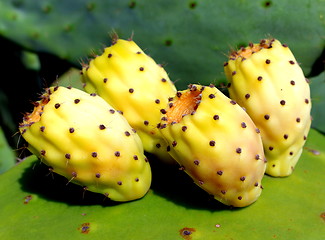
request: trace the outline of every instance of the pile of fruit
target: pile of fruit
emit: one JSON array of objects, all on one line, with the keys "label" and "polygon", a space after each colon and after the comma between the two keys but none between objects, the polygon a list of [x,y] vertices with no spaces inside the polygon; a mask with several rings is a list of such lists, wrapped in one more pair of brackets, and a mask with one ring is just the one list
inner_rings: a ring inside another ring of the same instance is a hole
[{"label": "pile of fruit", "polygon": [[103,53],[84,64],[81,73],[85,91],[69,87],[57,86],[48,88],[35,105],[33,112],[25,115],[19,129],[24,139],[29,143],[28,149],[50,167],[51,171],[64,176],[71,182],[81,185],[87,190],[103,194],[114,201],[128,201],[138,199],[144,196],[150,188],[151,176],[150,162],[144,153],[150,153],[166,164],[178,164],[193,180],[197,185],[210,194],[217,200],[229,206],[240,207],[248,206],[257,200],[262,191],[262,180],[265,173],[275,177],[290,176],[300,156],[311,125],[311,102],[309,85],[299,65],[288,46],[275,39],[265,39],[260,42],[230,53],[228,61],[224,65],[224,71],[228,81],[229,98],[213,85],[205,86],[191,83],[186,90],[177,90],[164,68],[147,55],[131,40],[114,39],[112,46],[105,48]]}]

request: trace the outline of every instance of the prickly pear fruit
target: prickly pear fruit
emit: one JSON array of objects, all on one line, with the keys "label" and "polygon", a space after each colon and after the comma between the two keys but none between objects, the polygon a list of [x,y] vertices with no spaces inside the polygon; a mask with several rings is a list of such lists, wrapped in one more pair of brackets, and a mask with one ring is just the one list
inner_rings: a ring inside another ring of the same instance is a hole
[{"label": "prickly pear fruit", "polygon": [[310,111],[311,113],[311,104],[309,82],[305,77],[297,61],[287,45],[281,44],[278,40],[272,39],[264,39],[258,44],[250,44],[249,46],[231,54],[227,63],[225,63],[224,69],[227,77],[230,83],[229,88],[230,97],[245,109],[260,130],[264,146],[265,155],[268,161],[267,166],[266,173],[272,176],[287,176],[291,174],[300,156],[310,128],[311,122]]},{"label": "prickly pear fruit", "polygon": [[83,186],[87,190],[103,194],[114,201],[127,201],[141,198],[148,191],[151,181],[151,173],[150,166],[143,152],[143,147],[139,137],[127,122],[125,118],[100,97],[94,94],[88,94],[78,89],[61,87],[51,87],[42,95],[41,100],[37,102],[33,112],[26,115],[19,128],[23,137],[29,144],[28,149],[40,158],[42,162],[48,165],[52,171],[64,176],[70,181]]},{"label": "prickly pear fruit", "polygon": [[143,143],[145,151],[156,155],[165,162],[175,162],[166,151],[167,146],[156,127],[160,120],[160,109],[168,103],[168,97],[175,95],[176,89],[162,66],[158,65],[155,61],[141,50],[134,41],[128,40],[116,39],[112,46],[105,48],[104,53],[91,60],[88,65],[83,67],[82,72],[83,80],[85,84],[84,89],[89,93],[94,92],[99,95],[115,108],[123,112],[124,116],[132,127],[136,129]]},{"label": "prickly pear fruit", "polygon": [[223,204],[239,207],[247,206],[257,200],[261,193],[262,189],[261,181],[264,174],[266,165],[261,138],[258,130],[252,120],[247,114],[238,104],[221,93],[217,88],[212,85],[208,87],[197,85],[190,85],[189,89],[177,93],[177,94],[166,109],[162,109],[163,116],[159,128],[169,145],[168,149],[170,153],[197,185],[212,195]]}]

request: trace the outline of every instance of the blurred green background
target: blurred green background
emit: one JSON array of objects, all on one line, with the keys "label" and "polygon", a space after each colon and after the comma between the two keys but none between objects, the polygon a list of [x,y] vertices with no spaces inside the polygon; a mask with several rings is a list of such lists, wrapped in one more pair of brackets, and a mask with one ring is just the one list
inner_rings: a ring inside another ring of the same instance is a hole
[{"label": "blurred green background", "polygon": [[[288,45],[296,57],[306,76],[311,80],[313,128],[318,137],[311,140],[311,145],[316,144],[320,163],[318,171],[314,172],[314,179],[324,179],[324,158],[322,154],[324,150],[325,116],[325,74],[324,70],[325,60],[325,0],[229,0],[225,1],[205,0],[159,0],[155,1],[135,0],[109,0],[105,1],[97,0],[0,0],[0,43],[2,56],[0,60],[1,77],[0,97],[0,176],[2,180],[7,178],[16,183],[20,175],[15,176],[14,171],[22,173],[24,168],[10,169],[17,163],[30,154],[24,150],[25,143],[16,130],[24,114],[32,110],[32,102],[37,100],[44,88],[53,84],[70,85],[80,88],[79,73],[81,62],[87,62],[90,57],[100,53],[104,47],[110,45],[112,35],[117,33],[120,38],[127,39],[131,37],[144,51],[164,67],[179,89],[183,89],[190,83],[208,84],[213,83],[219,86],[226,82],[223,72],[223,64],[227,59],[228,53],[252,42],[258,42],[264,38],[273,37]],[[315,187],[324,199],[324,185],[321,181]],[[26,189],[17,187],[17,194],[28,193]],[[213,210],[203,211],[202,219]],[[21,221],[25,213],[22,209],[21,215],[16,220]],[[157,200],[156,195],[152,193],[152,201]],[[0,221],[6,218],[0,214]],[[4,204],[9,202],[4,198]],[[322,191],[316,187],[323,187]],[[230,239],[232,234],[227,233]],[[256,234],[257,238],[263,236]],[[181,240],[182,236],[177,235]],[[226,94],[226,90],[221,87]],[[239,211],[244,215],[244,211]]]}]

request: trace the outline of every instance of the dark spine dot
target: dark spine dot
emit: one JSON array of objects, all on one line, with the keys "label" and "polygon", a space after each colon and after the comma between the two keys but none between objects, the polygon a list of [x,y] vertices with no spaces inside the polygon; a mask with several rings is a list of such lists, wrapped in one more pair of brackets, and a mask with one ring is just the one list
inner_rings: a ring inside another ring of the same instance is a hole
[{"label": "dark spine dot", "polygon": [[292,157],[293,153],[292,150],[291,152],[290,150],[289,155],[291,155]]},{"label": "dark spine dot", "polygon": [[246,128],[247,126],[245,122],[242,122],[241,125],[242,128]]},{"label": "dark spine dot", "polygon": [[309,102],[309,101],[306,97],[305,102],[307,105]]},{"label": "dark spine dot", "polygon": [[144,71],[144,67],[140,67],[139,69],[140,71]]},{"label": "dark spine dot", "polygon": [[209,97],[211,99],[215,98],[215,95],[214,94],[210,94]]},{"label": "dark spine dot", "polygon": [[149,161],[147,157],[144,158],[145,162],[147,162],[148,164]]},{"label": "dark spine dot", "polygon": [[242,200],[242,196],[238,196],[238,200]]},{"label": "dark spine dot", "polygon": [[225,190],[221,190],[221,192],[224,196],[226,193],[226,191]]},{"label": "dark spine dot", "polygon": [[138,160],[138,156],[136,155],[134,155],[133,158],[134,160]]},{"label": "dark spine dot", "polygon": [[259,160],[260,159],[260,155],[258,154],[255,155],[255,160]]},{"label": "dark spine dot", "polygon": [[41,132],[44,132],[45,128],[45,126],[41,126],[40,129]]},{"label": "dark spine dot", "polygon": [[57,110],[60,106],[60,104],[58,103],[57,104],[56,102],[55,107]]},{"label": "dark spine dot", "polygon": [[157,148],[160,148],[161,146],[160,142],[159,144],[158,142],[156,145]]},{"label": "dark spine dot", "polygon": [[226,62],[222,65],[225,67],[230,63]]},{"label": "dark spine dot", "polygon": [[198,160],[194,160],[194,163],[195,165],[199,165],[200,161]]},{"label": "dark spine dot", "polygon": [[75,99],[74,102],[76,104],[78,104],[80,101],[80,99]]},{"label": "dark spine dot", "polygon": [[241,182],[242,181],[245,181],[246,177],[244,176],[240,177]]},{"label": "dark spine dot", "polygon": [[91,155],[94,159],[95,158],[97,157],[97,152],[92,152]]},{"label": "dark spine dot", "polygon": [[135,178],[135,182],[139,182],[139,178]]},{"label": "dark spine dot", "polygon": [[117,151],[113,154],[117,157],[120,157],[120,153],[121,152]]},{"label": "dark spine dot", "polygon": [[288,139],[288,134],[284,134],[283,138],[284,136],[284,139]]},{"label": "dark spine dot", "polygon": [[210,146],[215,146],[215,141],[213,140],[212,139],[209,143]]},{"label": "dark spine dot", "polygon": [[75,131],[74,128],[70,127],[72,128],[69,128],[69,132],[72,133]]},{"label": "dark spine dot", "polygon": [[110,52],[108,55],[108,58],[111,58],[112,56],[112,54]]},{"label": "dark spine dot", "polygon": [[133,93],[134,91],[133,87],[132,89],[131,87],[129,90],[129,93]]},{"label": "dark spine dot", "polygon": [[77,173],[76,172],[73,172],[71,173],[72,177],[75,177],[73,178],[77,177]]},{"label": "dark spine dot", "polygon": [[144,123],[144,125],[148,126],[149,125],[149,121],[145,120]]},{"label": "dark spine dot", "polygon": [[91,94],[89,95],[94,97],[98,95],[95,93],[89,93]]},{"label": "dark spine dot", "polygon": [[186,126],[182,126],[182,130],[184,133],[187,129],[187,127]]},{"label": "dark spine dot", "polygon": [[259,187],[257,186],[259,185],[257,181],[254,185],[255,187]]},{"label": "dark spine dot", "polygon": [[303,136],[303,140],[307,140],[307,136]]},{"label": "dark spine dot", "polygon": [[171,149],[171,147],[169,146],[167,146],[166,150],[168,153]]},{"label": "dark spine dot", "polygon": [[223,173],[223,171],[219,170],[218,172],[217,170],[217,173],[220,177]]},{"label": "dark spine dot", "polygon": [[101,174],[100,173],[96,173],[95,177],[96,175],[96,178],[100,178],[101,176]]},{"label": "dark spine dot", "polygon": [[260,129],[257,128],[255,129],[256,133],[260,133]]},{"label": "dark spine dot", "polygon": [[103,82],[106,83],[108,79],[106,77],[105,79],[104,77]]},{"label": "dark spine dot", "polygon": [[166,114],[168,112],[164,109],[162,109],[159,111],[163,114]]},{"label": "dark spine dot", "polygon": [[45,156],[46,152],[45,150],[41,150],[40,153],[42,156]]},{"label": "dark spine dot", "polygon": [[232,74],[233,77],[236,73],[236,71],[233,71]]},{"label": "dark spine dot", "polygon": [[166,82],[168,81],[164,78],[162,78],[161,81],[165,83]]},{"label": "dark spine dot", "polygon": [[271,146],[269,148],[270,152],[271,151],[275,148]]},{"label": "dark spine dot", "polygon": [[292,65],[294,65],[296,63],[292,60],[291,60],[288,62]]},{"label": "dark spine dot", "polygon": [[110,109],[109,111],[112,115],[113,113],[114,115],[115,111],[114,109]]},{"label": "dark spine dot", "polygon": [[250,94],[246,94],[245,97],[247,99],[251,98],[250,97]]},{"label": "dark spine dot", "polygon": [[270,116],[271,115],[266,114],[265,116],[264,114],[264,118],[267,120],[269,120]]},{"label": "dark spine dot", "polygon": [[233,105],[236,105],[236,101],[232,100],[229,102]]},{"label": "dark spine dot", "polygon": [[285,100],[281,100],[280,103],[281,105],[285,105],[286,101],[285,103]]},{"label": "dark spine dot", "polygon": [[68,152],[66,155],[65,153],[65,158],[68,159],[72,158],[71,157],[71,156]]},{"label": "dark spine dot", "polygon": [[176,147],[177,143],[176,141],[173,141],[172,144],[173,147]]},{"label": "dark spine dot", "polygon": [[308,78],[305,78],[305,80],[309,85],[310,81]]},{"label": "dark spine dot", "polygon": [[105,125],[101,124],[100,126],[99,124],[99,129],[102,130],[106,129]]},{"label": "dark spine dot", "polygon": [[266,59],[265,63],[268,64],[272,63],[271,62],[271,60],[270,59]]},{"label": "dark spine dot", "polygon": [[127,136],[130,136],[131,135],[130,132],[126,131],[123,133]]},{"label": "dark spine dot", "polygon": [[155,101],[156,104],[159,104],[160,102],[159,98],[158,100],[157,98]]},{"label": "dark spine dot", "polygon": [[181,92],[177,92],[176,95],[179,99],[182,95],[182,93]]},{"label": "dark spine dot", "polygon": [[295,81],[291,80],[290,83],[291,85],[295,85]]},{"label": "dark spine dot", "polygon": [[260,76],[256,79],[259,81],[261,81],[263,78],[264,77]]},{"label": "dark spine dot", "polygon": [[240,154],[242,151],[242,149],[241,148],[237,148],[236,151],[236,153]]},{"label": "dark spine dot", "polygon": [[118,181],[117,183],[118,185],[122,185],[122,181]]},{"label": "dark spine dot", "polygon": [[219,115],[214,115],[213,118],[215,120],[219,120]]}]

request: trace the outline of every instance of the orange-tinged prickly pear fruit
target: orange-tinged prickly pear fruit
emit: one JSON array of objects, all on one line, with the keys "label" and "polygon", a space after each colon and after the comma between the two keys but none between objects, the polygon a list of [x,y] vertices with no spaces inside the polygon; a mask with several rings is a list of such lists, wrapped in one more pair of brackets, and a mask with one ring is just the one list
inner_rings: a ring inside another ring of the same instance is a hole
[{"label": "orange-tinged prickly pear fruit", "polygon": [[197,85],[190,85],[189,89],[178,92],[176,96],[169,103],[168,107],[162,110],[163,114],[162,120],[159,126],[161,132],[169,144],[169,152],[174,159],[180,164],[182,169],[192,178],[197,185],[213,196],[219,201],[227,205],[238,207],[243,207],[249,205],[257,200],[262,191],[262,186],[261,182],[264,175],[266,166],[262,143],[259,131],[251,119],[243,109],[234,101],[227,97],[212,85],[208,87]]}]

